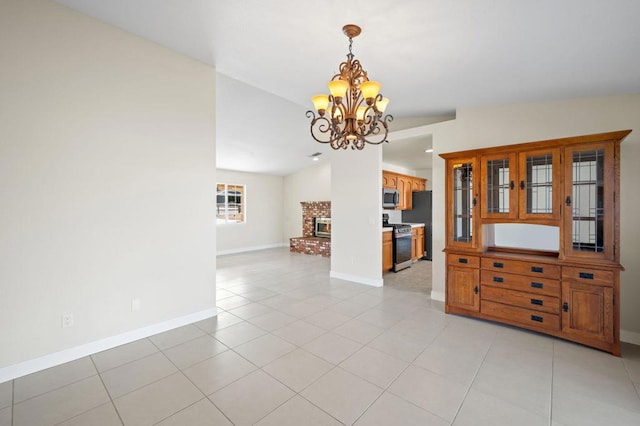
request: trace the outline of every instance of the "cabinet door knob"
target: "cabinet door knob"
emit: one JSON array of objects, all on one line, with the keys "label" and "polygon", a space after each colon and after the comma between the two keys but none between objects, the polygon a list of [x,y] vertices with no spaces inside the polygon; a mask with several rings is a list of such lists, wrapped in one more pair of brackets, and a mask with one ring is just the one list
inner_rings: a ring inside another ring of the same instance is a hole
[{"label": "cabinet door knob", "polygon": [[571,197],[569,196],[567,196],[565,200],[566,207],[567,206],[571,206]]},{"label": "cabinet door knob", "polygon": [[511,182],[510,180],[510,189],[513,190],[514,190],[515,186],[513,179]]},{"label": "cabinet door knob", "polygon": [[477,204],[477,199],[474,197],[472,201],[473,206],[475,207]]},{"label": "cabinet door knob", "polygon": [[525,188],[525,183],[522,179],[522,181],[520,181],[520,189],[524,190]]},{"label": "cabinet door knob", "polygon": [[474,293],[477,294],[478,294],[479,291],[478,286],[475,286],[474,289]]},{"label": "cabinet door knob", "polygon": [[568,303],[566,302],[564,302],[562,306],[562,308],[564,312],[568,312]]}]

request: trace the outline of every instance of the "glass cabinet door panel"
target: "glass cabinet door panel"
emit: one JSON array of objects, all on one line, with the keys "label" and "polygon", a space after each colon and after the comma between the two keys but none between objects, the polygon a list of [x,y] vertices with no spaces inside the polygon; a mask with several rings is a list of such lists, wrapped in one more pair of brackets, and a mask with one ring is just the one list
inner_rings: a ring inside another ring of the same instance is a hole
[{"label": "glass cabinet door panel", "polygon": [[604,248],[604,237],[603,233],[604,219],[603,193],[604,189],[604,150],[599,150],[577,152],[573,153],[572,165],[573,190],[572,211],[572,244],[573,250],[596,252],[602,252]]},{"label": "glass cabinet door panel", "polygon": [[482,191],[482,218],[509,218],[516,217],[517,213],[517,195],[515,190],[515,172],[517,165],[515,154],[507,155],[491,155],[482,157],[482,176],[483,180]]},{"label": "glass cabinet door panel", "polygon": [[607,214],[606,206],[612,205],[614,188],[606,171],[612,169],[607,165],[611,160],[612,155],[606,145],[598,145],[579,149],[567,149],[566,156],[569,162],[565,173],[566,185],[566,198],[565,202],[567,215],[565,222],[567,228],[565,248],[570,255],[609,259],[613,256],[611,239],[613,234],[611,214]]},{"label": "glass cabinet door panel", "polygon": [[454,165],[452,170],[453,176],[452,182],[453,214],[453,242],[471,243],[473,238],[473,212],[476,201],[473,194],[473,165],[470,161],[469,163],[459,163]]},{"label": "glass cabinet door panel", "polygon": [[509,213],[509,184],[510,180],[509,171],[509,158],[487,161],[487,211],[490,213]]},{"label": "glass cabinet door panel", "polygon": [[520,185],[520,210],[519,214],[521,218],[558,218],[559,202],[557,194],[559,189],[557,186],[554,194],[554,182],[556,187],[559,183],[556,177],[559,171],[558,156],[557,150],[551,150],[553,151],[521,153],[520,173],[521,177]]},{"label": "glass cabinet door panel", "polygon": [[526,161],[525,197],[526,203],[526,211],[528,214],[537,213],[551,213],[552,209],[553,163],[551,154],[542,154],[544,155],[528,156]]}]

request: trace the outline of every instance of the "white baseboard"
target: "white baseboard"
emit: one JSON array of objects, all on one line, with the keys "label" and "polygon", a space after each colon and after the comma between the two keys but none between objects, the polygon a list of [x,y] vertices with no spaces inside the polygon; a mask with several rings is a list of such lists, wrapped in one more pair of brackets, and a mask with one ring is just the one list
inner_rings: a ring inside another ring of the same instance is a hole
[{"label": "white baseboard", "polygon": [[640,333],[626,330],[620,330],[620,340],[624,342],[633,344],[638,345],[640,345]]},{"label": "white baseboard", "polygon": [[330,277],[344,280],[376,287],[383,287],[383,278],[377,279],[378,280],[359,276],[332,271],[330,271]]},{"label": "white baseboard", "polygon": [[224,250],[217,251],[216,256],[220,256],[240,253],[254,251],[276,248],[285,247],[289,247],[289,243],[278,243],[276,244],[265,245],[259,246],[255,246],[236,249]]},{"label": "white baseboard", "polygon": [[211,308],[162,322],[92,342],[53,353],[6,367],[0,368],[0,383],[4,382],[71,361],[109,349],[163,332],[217,315],[217,307]]},{"label": "white baseboard", "polygon": [[436,300],[438,301],[445,302],[445,296],[444,292],[441,292],[432,290],[430,296],[432,300]]}]

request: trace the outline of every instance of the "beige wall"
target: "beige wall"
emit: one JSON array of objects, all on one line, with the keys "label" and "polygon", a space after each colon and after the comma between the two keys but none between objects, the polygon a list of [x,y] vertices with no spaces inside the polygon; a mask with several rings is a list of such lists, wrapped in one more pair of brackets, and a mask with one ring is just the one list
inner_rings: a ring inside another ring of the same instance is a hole
[{"label": "beige wall", "polygon": [[637,195],[637,186],[640,181],[640,167],[636,166],[640,159],[640,95],[581,99],[539,103],[506,105],[490,107],[461,109],[457,111],[457,119],[451,122],[432,125],[434,141],[434,160],[433,173],[434,205],[443,207],[434,209],[434,240],[433,297],[444,297],[445,265],[442,250],[444,246],[444,162],[436,154],[480,147],[486,147],[627,129],[634,129],[621,146],[621,261],[627,270],[621,274],[621,318],[622,340],[640,342],[640,311],[637,307],[637,302],[640,298],[640,229],[637,225],[637,213],[640,209],[640,199]]},{"label": "beige wall", "polygon": [[[214,213],[215,155],[215,73],[214,69],[48,1],[28,0],[1,0],[0,9],[0,229],[0,372],[10,376],[7,366],[200,312],[215,312],[215,238]],[[75,326],[61,329],[61,314],[74,313]],[[132,297],[141,299],[141,311],[131,312]]]},{"label": "beige wall", "polygon": [[361,151],[348,149],[333,151],[331,156],[332,245],[331,268],[331,276],[371,285],[382,286],[382,248],[380,207],[382,202],[382,174],[382,148],[378,146],[367,146]]},{"label": "beige wall", "polygon": [[302,236],[302,210],[300,202],[305,201],[331,201],[331,164],[329,159],[323,159],[316,165],[308,167],[296,173],[289,175],[284,178],[284,240],[287,244],[290,238]]},{"label": "beige wall", "polygon": [[246,222],[241,224],[235,224],[217,225],[217,234],[216,247],[218,255],[222,254],[280,246],[283,244],[283,177],[277,176],[221,170],[217,170],[216,182],[238,185],[246,185],[245,199],[246,207],[245,214]]}]

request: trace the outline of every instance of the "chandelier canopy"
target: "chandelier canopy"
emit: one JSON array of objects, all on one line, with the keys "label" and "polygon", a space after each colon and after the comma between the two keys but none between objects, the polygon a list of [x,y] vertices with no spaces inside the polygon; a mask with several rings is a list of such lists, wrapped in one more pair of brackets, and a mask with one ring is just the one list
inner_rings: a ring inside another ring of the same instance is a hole
[{"label": "chandelier canopy", "polygon": [[349,39],[349,51],[346,61],[340,64],[338,73],[334,75],[328,85],[330,93],[313,96],[312,100],[318,115],[311,111],[307,111],[306,116],[311,119],[311,135],[317,142],[330,144],[333,149],[345,149],[350,146],[354,149],[362,150],[366,143],[377,145],[387,141],[388,125],[394,118],[390,115],[382,116],[390,100],[382,96],[379,92],[381,86],[379,82],[369,80],[367,73],[362,67],[359,60],[355,59],[352,50],[352,39],[360,34],[361,28],[356,25],[350,24],[343,27],[343,32]]}]

